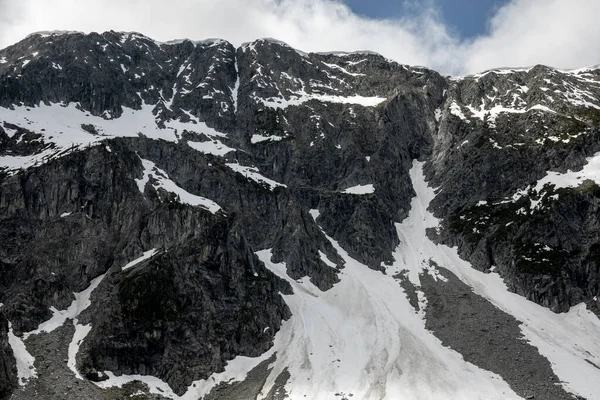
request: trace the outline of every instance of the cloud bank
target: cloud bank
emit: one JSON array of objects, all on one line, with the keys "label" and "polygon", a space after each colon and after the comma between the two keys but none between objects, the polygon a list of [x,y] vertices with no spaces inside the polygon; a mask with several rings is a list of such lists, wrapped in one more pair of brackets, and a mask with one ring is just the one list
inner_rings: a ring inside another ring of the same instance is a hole
[{"label": "cloud bank", "polygon": [[355,14],[339,0],[89,0],[0,0],[0,49],[20,40],[31,32],[45,30],[116,31],[136,31],[162,41],[180,38],[202,39],[212,37],[224,38],[236,45],[262,37],[274,37],[304,51],[342,51],[371,50],[402,63],[427,66],[446,74],[456,75],[476,72],[494,67],[545,64],[560,68],[575,68],[600,63],[600,25],[594,20],[600,13],[600,0],[512,0],[498,10],[490,22],[490,28],[487,34],[468,41],[461,40],[443,23],[436,8],[435,0],[423,1],[418,12],[400,19],[376,20]]}]

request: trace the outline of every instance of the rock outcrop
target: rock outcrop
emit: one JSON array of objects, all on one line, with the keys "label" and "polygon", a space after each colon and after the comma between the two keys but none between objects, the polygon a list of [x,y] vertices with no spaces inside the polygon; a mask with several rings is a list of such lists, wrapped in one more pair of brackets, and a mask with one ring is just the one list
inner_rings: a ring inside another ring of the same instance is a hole
[{"label": "rock outcrop", "polygon": [[453,247],[478,270],[498,272],[511,290],[558,313],[584,301],[597,313],[600,294],[600,188],[593,180],[570,186],[548,181],[549,185],[537,187],[553,171],[581,170],[600,149],[600,70],[560,71],[541,66],[523,70],[497,70],[462,78],[449,78],[424,68],[404,66],[373,53],[306,54],[270,38],[237,47],[223,40],[158,42],[137,33],[35,34],[0,52],[0,303],[0,398],[10,392],[17,379],[6,342],[5,315],[18,335],[35,330],[59,310],[67,310],[94,279],[103,278],[78,321],[92,326],[77,355],[78,370],[90,380],[106,379],[105,372],[159,376],[180,396],[191,383],[220,371],[237,355],[256,356],[266,353],[290,311],[280,294],[291,294],[291,287],[262,264],[254,253],[271,248],[274,263],[285,263],[288,275],[296,281],[306,277],[323,292],[337,284],[345,264],[326,234],[354,258],[376,271],[393,262],[399,240],[395,225],[407,218],[414,193],[409,172],[415,158],[425,162],[426,175],[438,193],[430,206],[443,224],[429,236]]}]

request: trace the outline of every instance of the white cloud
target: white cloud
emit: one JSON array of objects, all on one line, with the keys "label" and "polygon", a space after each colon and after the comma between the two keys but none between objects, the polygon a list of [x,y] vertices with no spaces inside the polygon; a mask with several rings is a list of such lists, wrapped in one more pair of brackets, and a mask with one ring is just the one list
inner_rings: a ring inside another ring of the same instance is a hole
[{"label": "white cloud", "polygon": [[62,30],[101,31],[109,30],[138,31],[159,40],[166,40],[186,37],[194,39],[221,37],[236,45],[262,37],[274,37],[305,51],[354,50],[372,50],[403,63],[423,65],[451,74],[472,72],[497,66],[544,63],[560,67],[577,67],[600,62],[600,25],[593,20],[600,10],[600,0],[514,0],[498,10],[492,21],[490,34],[468,42],[461,42],[441,21],[430,0],[422,12],[397,20],[375,20],[356,15],[339,0],[87,0],[26,0],[14,1],[0,0],[0,42],[2,48],[21,39],[33,31],[58,29]]},{"label": "white cloud", "polygon": [[538,64],[544,64],[562,68],[576,68],[600,63],[600,25],[597,20],[600,13],[600,0],[514,0],[498,11],[491,21],[491,33],[487,36],[478,38],[472,43],[466,45],[463,66],[472,72],[496,66],[524,66]]}]

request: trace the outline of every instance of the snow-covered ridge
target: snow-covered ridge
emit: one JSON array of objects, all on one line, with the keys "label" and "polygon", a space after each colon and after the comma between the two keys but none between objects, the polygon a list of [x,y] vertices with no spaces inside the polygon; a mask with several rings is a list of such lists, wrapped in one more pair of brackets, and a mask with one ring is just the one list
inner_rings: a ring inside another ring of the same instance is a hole
[{"label": "snow-covered ridge", "polygon": [[224,44],[228,44],[229,42],[223,39],[217,38],[210,38],[202,40],[194,40],[186,38],[184,39],[179,39],[171,40],[164,42],[154,40],[154,42],[160,45],[174,45],[181,44],[185,42],[190,42],[196,46],[212,46]]},{"label": "snow-covered ridge", "polygon": [[[472,81],[458,79],[451,83],[450,95],[446,108],[466,123],[470,123],[477,119],[492,128],[496,128],[497,119],[502,114],[519,114],[535,112],[536,125],[531,128],[537,135],[543,135],[543,137],[534,138],[535,142],[542,145],[546,139],[556,142],[562,141],[567,143],[572,139],[588,130],[576,122],[578,121],[585,125],[590,125],[586,113],[594,115],[600,108],[600,76],[593,74],[587,69],[566,72],[550,68],[540,68],[540,75],[509,75],[522,72],[527,73],[534,67],[526,69],[495,69],[473,76],[476,80],[488,74],[510,76],[493,78],[487,84],[493,83],[492,87],[484,90]],[[564,131],[564,120],[572,119],[575,131]],[[561,131],[556,129],[560,122],[563,122]],[[436,118],[443,116],[443,114],[436,114]]]},{"label": "snow-covered ridge", "polygon": [[26,36],[26,38],[29,38],[35,36],[47,37],[52,36],[72,35],[77,34],[85,35],[87,33],[80,31],[72,31],[58,30],[55,30],[51,31],[40,31],[34,32]]},{"label": "snow-covered ridge", "polygon": [[[203,134],[210,138],[227,136],[209,127],[191,115],[192,122],[184,123],[179,120],[173,120],[165,121],[165,129],[159,127],[153,111],[157,105],[144,104],[140,110],[124,108],[121,117],[113,119],[107,119],[91,115],[78,109],[74,102],[67,105],[58,104],[46,105],[42,104],[35,107],[14,106],[13,110],[0,107],[0,121],[7,122],[42,135],[42,141],[54,144],[54,148],[47,149],[39,153],[26,156],[18,156],[6,155],[0,156],[0,168],[5,167],[11,172],[41,164],[54,157],[65,155],[69,151],[80,150],[93,145],[97,145],[104,140],[116,137],[138,137],[140,134],[152,139],[160,139],[172,142],[177,142],[181,139],[176,132],[182,132],[186,130]],[[81,127],[85,125],[92,125],[96,131],[96,135]]]},{"label": "snow-covered ridge", "polygon": [[303,57],[308,58],[309,54],[301,50],[297,49],[282,41],[272,38],[266,37],[264,38],[260,38],[252,42],[246,42],[241,44],[240,48],[244,51],[250,50],[252,51],[256,51],[256,44],[263,42],[266,43],[276,44],[294,50],[298,54]]},{"label": "snow-covered ridge", "polygon": [[[514,67],[498,67],[485,70],[480,72],[464,75],[460,75],[452,77],[454,81],[470,78],[478,79],[492,73],[499,75],[506,75],[516,73],[528,73],[536,66]],[[550,70],[562,73],[575,75],[600,69],[600,64],[571,69],[562,69],[544,65],[539,65]]]},{"label": "snow-covered ridge", "polygon": [[482,77],[491,73],[494,73],[498,75],[505,75],[520,72],[526,73],[535,67],[533,66],[529,66],[525,67],[498,67],[490,69],[477,73],[462,76],[458,76],[453,79],[473,78],[478,79]]},{"label": "snow-covered ridge", "polygon": [[[362,50],[310,52],[304,51],[296,48],[283,41],[273,38],[266,37],[243,43],[238,47],[244,50],[252,47],[259,42],[266,42],[280,45],[292,49],[303,57],[308,58],[311,54],[324,56],[347,57],[358,55],[385,57],[380,53],[366,49]],[[141,38],[155,43],[158,45],[176,45],[188,41],[192,43],[196,46],[217,45],[230,42],[221,38],[194,39],[188,38],[174,39],[163,41],[157,40],[135,31],[104,31],[106,32],[95,32],[101,34],[112,32],[122,36],[125,39]],[[473,78],[477,79],[491,73],[502,74],[509,74],[517,72],[528,72],[535,66],[522,66],[518,67],[498,67],[464,75],[457,75],[450,78],[455,81],[469,78]],[[35,36],[47,37],[79,34],[86,35],[93,32],[59,30],[47,30],[30,33],[25,39]],[[577,74],[600,69],[600,64],[571,69],[563,69],[546,66],[545,67],[558,72],[573,74]],[[404,65],[413,69],[430,69],[430,67],[415,65]],[[402,60],[388,60],[403,65]]]},{"label": "snow-covered ridge", "polygon": [[379,53],[374,51],[366,50],[360,50],[356,51],[351,51],[347,52],[341,51],[319,52],[315,52],[315,54],[320,55],[326,56],[347,57],[355,55],[364,55],[383,56]]}]

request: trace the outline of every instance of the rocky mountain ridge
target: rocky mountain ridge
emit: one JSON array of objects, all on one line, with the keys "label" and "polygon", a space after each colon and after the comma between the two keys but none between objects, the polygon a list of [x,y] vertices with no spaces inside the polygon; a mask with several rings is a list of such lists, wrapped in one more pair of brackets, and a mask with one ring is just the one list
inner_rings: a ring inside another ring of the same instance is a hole
[{"label": "rocky mountain ridge", "polygon": [[[598,314],[600,290],[597,153],[600,149],[600,69],[561,71],[542,66],[523,69],[496,70],[461,78],[444,77],[432,70],[402,65],[373,53],[306,54],[274,39],[261,39],[237,48],[223,40],[157,42],[138,33],[37,33],[0,52],[0,301],[0,316],[14,329],[16,339],[52,334],[68,320],[76,327],[68,366],[74,374],[91,381],[112,382],[112,375],[157,377],[166,384],[161,392],[192,399],[215,394],[202,382],[243,356],[256,357],[271,353],[301,312],[292,299],[303,291],[317,298],[342,291],[355,262],[394,281],[407,297],[417,296],[415,315],[431,319],[418,275],[437,269],[435,255],[416,252],[402,225],[415,210],[415,159],[424,162],[423,172],[436,194],[427,206],[442,223],[429,227],[427,240],[453,247],[478,270],[502,277],[509,289],[556,312],[567,312],[581,303]],[[261,386],[264,396],[298,396],[293,365],[279,351]],[[544,398],[568,398],[553,391],[538,377],[539,386],[528,388],[501,371],[518,368],[518,363],[496,370],[521,397],[533,390]],[[0,371],[0,397],[26,375],[17,358]],[[587,346],[582,362],[600,366],[595,348]],[[565,390],[590,399],[597,395],[572,383]],[[389,388],[381,393],[372,388],[363,398],[392,396]],[[382,369],[378,378],[392,376]]]}]

